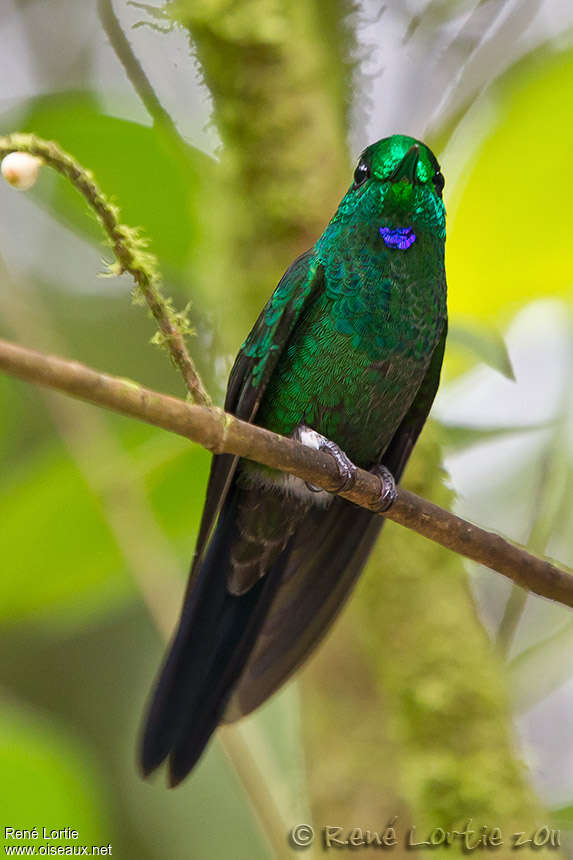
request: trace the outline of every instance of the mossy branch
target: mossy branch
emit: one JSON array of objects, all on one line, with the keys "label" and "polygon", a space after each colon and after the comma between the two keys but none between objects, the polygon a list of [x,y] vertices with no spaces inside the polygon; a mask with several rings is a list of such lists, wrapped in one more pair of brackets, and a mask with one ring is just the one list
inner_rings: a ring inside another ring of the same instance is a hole
[{"label": "mossy branch", "polygon": [[[230,453],[294,475],[335,494],[341,478],[334,460],[327,452],[317,451],[255,425],[244,422],[217,408],[193,405],[122,379],[98,372],[82,364],[50,356],[0,339],[0,369],[21,379],[59,390],[78,398],[154,425],[197,442],[214,453]],[[573,574],[533,555],[493,533],[484,530],[399,487],[397,499],[384,516],[451,550],[501,573],[528,590],[573,608]],[[353,487],[339,495],[358,505],[376,512],[379,506],[380,480],[366,470],[358,469]]]},{"label": "mossy branch", "polygon": [[175,365],[179,368],[190,396],[194,402],[207,407],[211,402],[185,345],[185,337],[190,331],[185,312],[175,312],[171,300],[163,296],[156,258],[147,249],[147,243],[137,230],[121,223],[119,210],[101,191],[94,180],[92,174],[54,142],[41,139],[31,134],[13,134],[0,138],[0,159],[13,152],[23,152],[37,157],[68,179],[83,196],[96,215],[108,237],[116,259],[115,263],[110,266],[110,273],[117,275],[127,272],[132,276],[139,292],[147,303],[159,329],[154,341],[167,348]]}]

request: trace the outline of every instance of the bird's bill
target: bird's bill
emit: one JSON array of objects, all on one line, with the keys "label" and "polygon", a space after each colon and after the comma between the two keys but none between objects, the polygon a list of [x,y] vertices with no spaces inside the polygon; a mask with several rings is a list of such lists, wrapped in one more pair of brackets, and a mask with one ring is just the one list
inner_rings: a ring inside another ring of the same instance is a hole
[{"label": "bird's bill", "polygon": [[416,171],[419,158],[419,146],[414,143],[408,150],[398,165],[389,178],[392,183],[395,183],[405,179],[411,184],[415,184],[416,180]]}]

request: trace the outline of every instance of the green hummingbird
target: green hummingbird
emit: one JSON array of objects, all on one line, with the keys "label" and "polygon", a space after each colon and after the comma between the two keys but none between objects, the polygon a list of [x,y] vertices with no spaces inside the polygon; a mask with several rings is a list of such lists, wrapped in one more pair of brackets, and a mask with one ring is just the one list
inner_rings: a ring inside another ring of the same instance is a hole
[{"label": "green hummingbird", "polygon": [[[224,409],[240,418],[331,453],[338,466],[342,489],[351,485],[357,466],[374,471],[380,478],[380,512],[393,502],[398,481],[428,414],[438,386],[446,338],[445,211],[442,199],[444,180],[435,156],[420,140],[396,134],[371,145],[360,156],[350,188],[315,246],[297,259],[285,273],[240,350],[230,375]],[[153,693],[143,735],[141,763],[146,776],[168,758],[170,785],[178,785],[195,765],[220,721],[233,721],[257,708],[290,677],[323,637],[362,571],[384,518],[295,478],[227,454],[213,458],[196,549],[179,625]]]}]

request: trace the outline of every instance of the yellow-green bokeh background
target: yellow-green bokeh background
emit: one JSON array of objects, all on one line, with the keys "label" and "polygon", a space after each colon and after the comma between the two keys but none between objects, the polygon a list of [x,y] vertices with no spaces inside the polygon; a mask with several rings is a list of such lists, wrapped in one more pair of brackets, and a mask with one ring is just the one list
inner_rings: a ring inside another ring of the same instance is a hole
[{"label": "yellow-green bokeh background", "polygon": [[[0,378],[0,826],[78,829],[81,844],[112,844],[117,857],[255,860],[272,856],[246,792],[216,743],[192,779],[175,794],[141,782],[135,765],[135,747],[144,700],[163,648],[163,639],[142,597],[138,551],[155,571],[156,607],[179,597],[196,536],[209,462],[206,452],[150,428],[75,405],[69,407],[8,378]],[[564,315],[570,313],[573,272],[573,48],[543,43],[509,69],[473,102],[458,126],[435,135],[441,145],[450,214],[447,251],[451,335],[446,362],[446,384],[486,362],[509,374],[508,358],[501,335],[519,310],[538,298],[559,298]],[[333,156],[313,168],[330,182],[328,202],[311,201],[321,214],[297,233],[270,208],[271,241],[256,252],[263,283],[241,284],[242,258],[230,255],[238,278],[229,278],[227,219],[244,210],[256,222],[245,195],[239,208],[229,178],[238,165],[220,163],[191,145],[177,143],[159,126],[111,115],[96,88],[59,80],[2,111],[0,133],[24,129],[58,141],[88,167],[121,208],[125,221],[143,228],[179,307],[193,299],[192,318],[198,333],[189,345],[210,388],[220,398],[231,351],[244,336],[244,320],[252,321],[284,269],[283,250],[314,239],[351,174],[351,164]],[[59,228],[28,231],[28,214],[11,188],[1,190],[0,329],[2,336],[61,353],[180,396],[180,382],[165,356],[148,343],[155,329],[140,307],[131,306],[127,281],[89,280],[83,264],[111,254],[101,246],[98,225],[64,181],[45,170],[25,204],[47,214]],[[334,709],[347,721],[349,737],[333,739],[306,780],[298,684],[293,685],[244,730],[287,822],[294,824],[318,807],[365,816],[394,812],[395,794],[384,795],[372,774],[365,778],[372,743],[383,755],[379,771],[390,770],[395,726],[385,726],[384,709],[367,697],[378,682],[368,664],[357,673],[353,660],[361,649],[385,648],[369,631],[357,636],[342,623],[342,637],[320,664],[343,679],[332,698],[301,694],[323,721],[318,732],[334,722]],[[567,651],[563,650],[519,666],[521,687],[535,685]],[[29,266],[11,257],[14,230],[19,240],[44,249],[45,257]],[[446,446],[464,446],[486,438],[470,428],[441,428]],[[540,799],[544,806],[559,807],[563,831],[572,826],[573,778],[570,797]],[[569,479],[572,459],[564,446],[555,467]],[[510,671],[492,686],[492,702],[512,684]],[[412,567],[440,563],[410,547]],[[448,697],[439,685],[429,684],[418,697]],[[279,202],[297,212],[306,208],[297,195]],[[64,260],[78,258],[73,277],[60,275]],[[358,788],[349,806],[339,775]],[[319,688],[329,680],[311,667],[308,679]],[[517,480],[504,488],[505,498],[523,491]],[[357,77],[353,85],[357,102],[368,84]],[[476,790],[488,803],[487,774]],[[338,46],[326,39],[320,50],[333,55]],[[395,633],[407,661],[408,637]],[[223,2],[220,21],[235,26]],[[252,199],[266,204],[254,182]],[[567,619],[560,615],[554,626],[565,631]],[[255,178],[260,165],[249,151]],[[204,3],[207,18],[218,4]],[[346,141],[340,133],[339,150],[346,153]],[[462,639],[450,649],[462,655]],[[324,81],[325,93],[340,82]],[[225,49],[224,32],[214,46]],[[453,604],[443,618],[457,615]],[[383,826],[370,819],[354,823]]]}]

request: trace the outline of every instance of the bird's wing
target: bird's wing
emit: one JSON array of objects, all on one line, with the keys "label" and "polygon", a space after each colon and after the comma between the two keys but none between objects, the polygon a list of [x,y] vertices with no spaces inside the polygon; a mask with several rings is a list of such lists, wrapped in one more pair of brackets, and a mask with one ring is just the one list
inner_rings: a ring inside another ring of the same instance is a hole
[{"label": "bird's wing", "polygon": [[439,384],[447,334],[447,319],[444,319],[442,332],[421,385],[413,402],[385,451],[381,461],[390,471],[394,477],[396,482],[400,480],[409,457],[428,416],[438,388]]},{"label": "bird's wing", "polygon": [[[244,421],[253,421],[270,378],[296,324],[308,303],[324,289],[324,271],[311,249],[298,257],[284,274],[238,354],[230,374],[225,401],[225,410]],[[222,454],[213,457],[200,528],[191,569],[188,591],[192,588],[216,520],[226,498],[238,460],[234,455]]]},{"label": "bird's wing", "polygon": [[[324,635],[344,604],[364,566],[384,519],[337,497],[328,508],[311,508],[291,540],[289,558],[277,591],[254,648],[229,701],[225,714],[225,721],[232,721],[252,711],[280,687],[308,656]],[[442,336],[434,351],[430,364],[416,397],[383,455],[382,461],[398,481],[429,412],[438,387],[446,336],[445,322]]]}]

